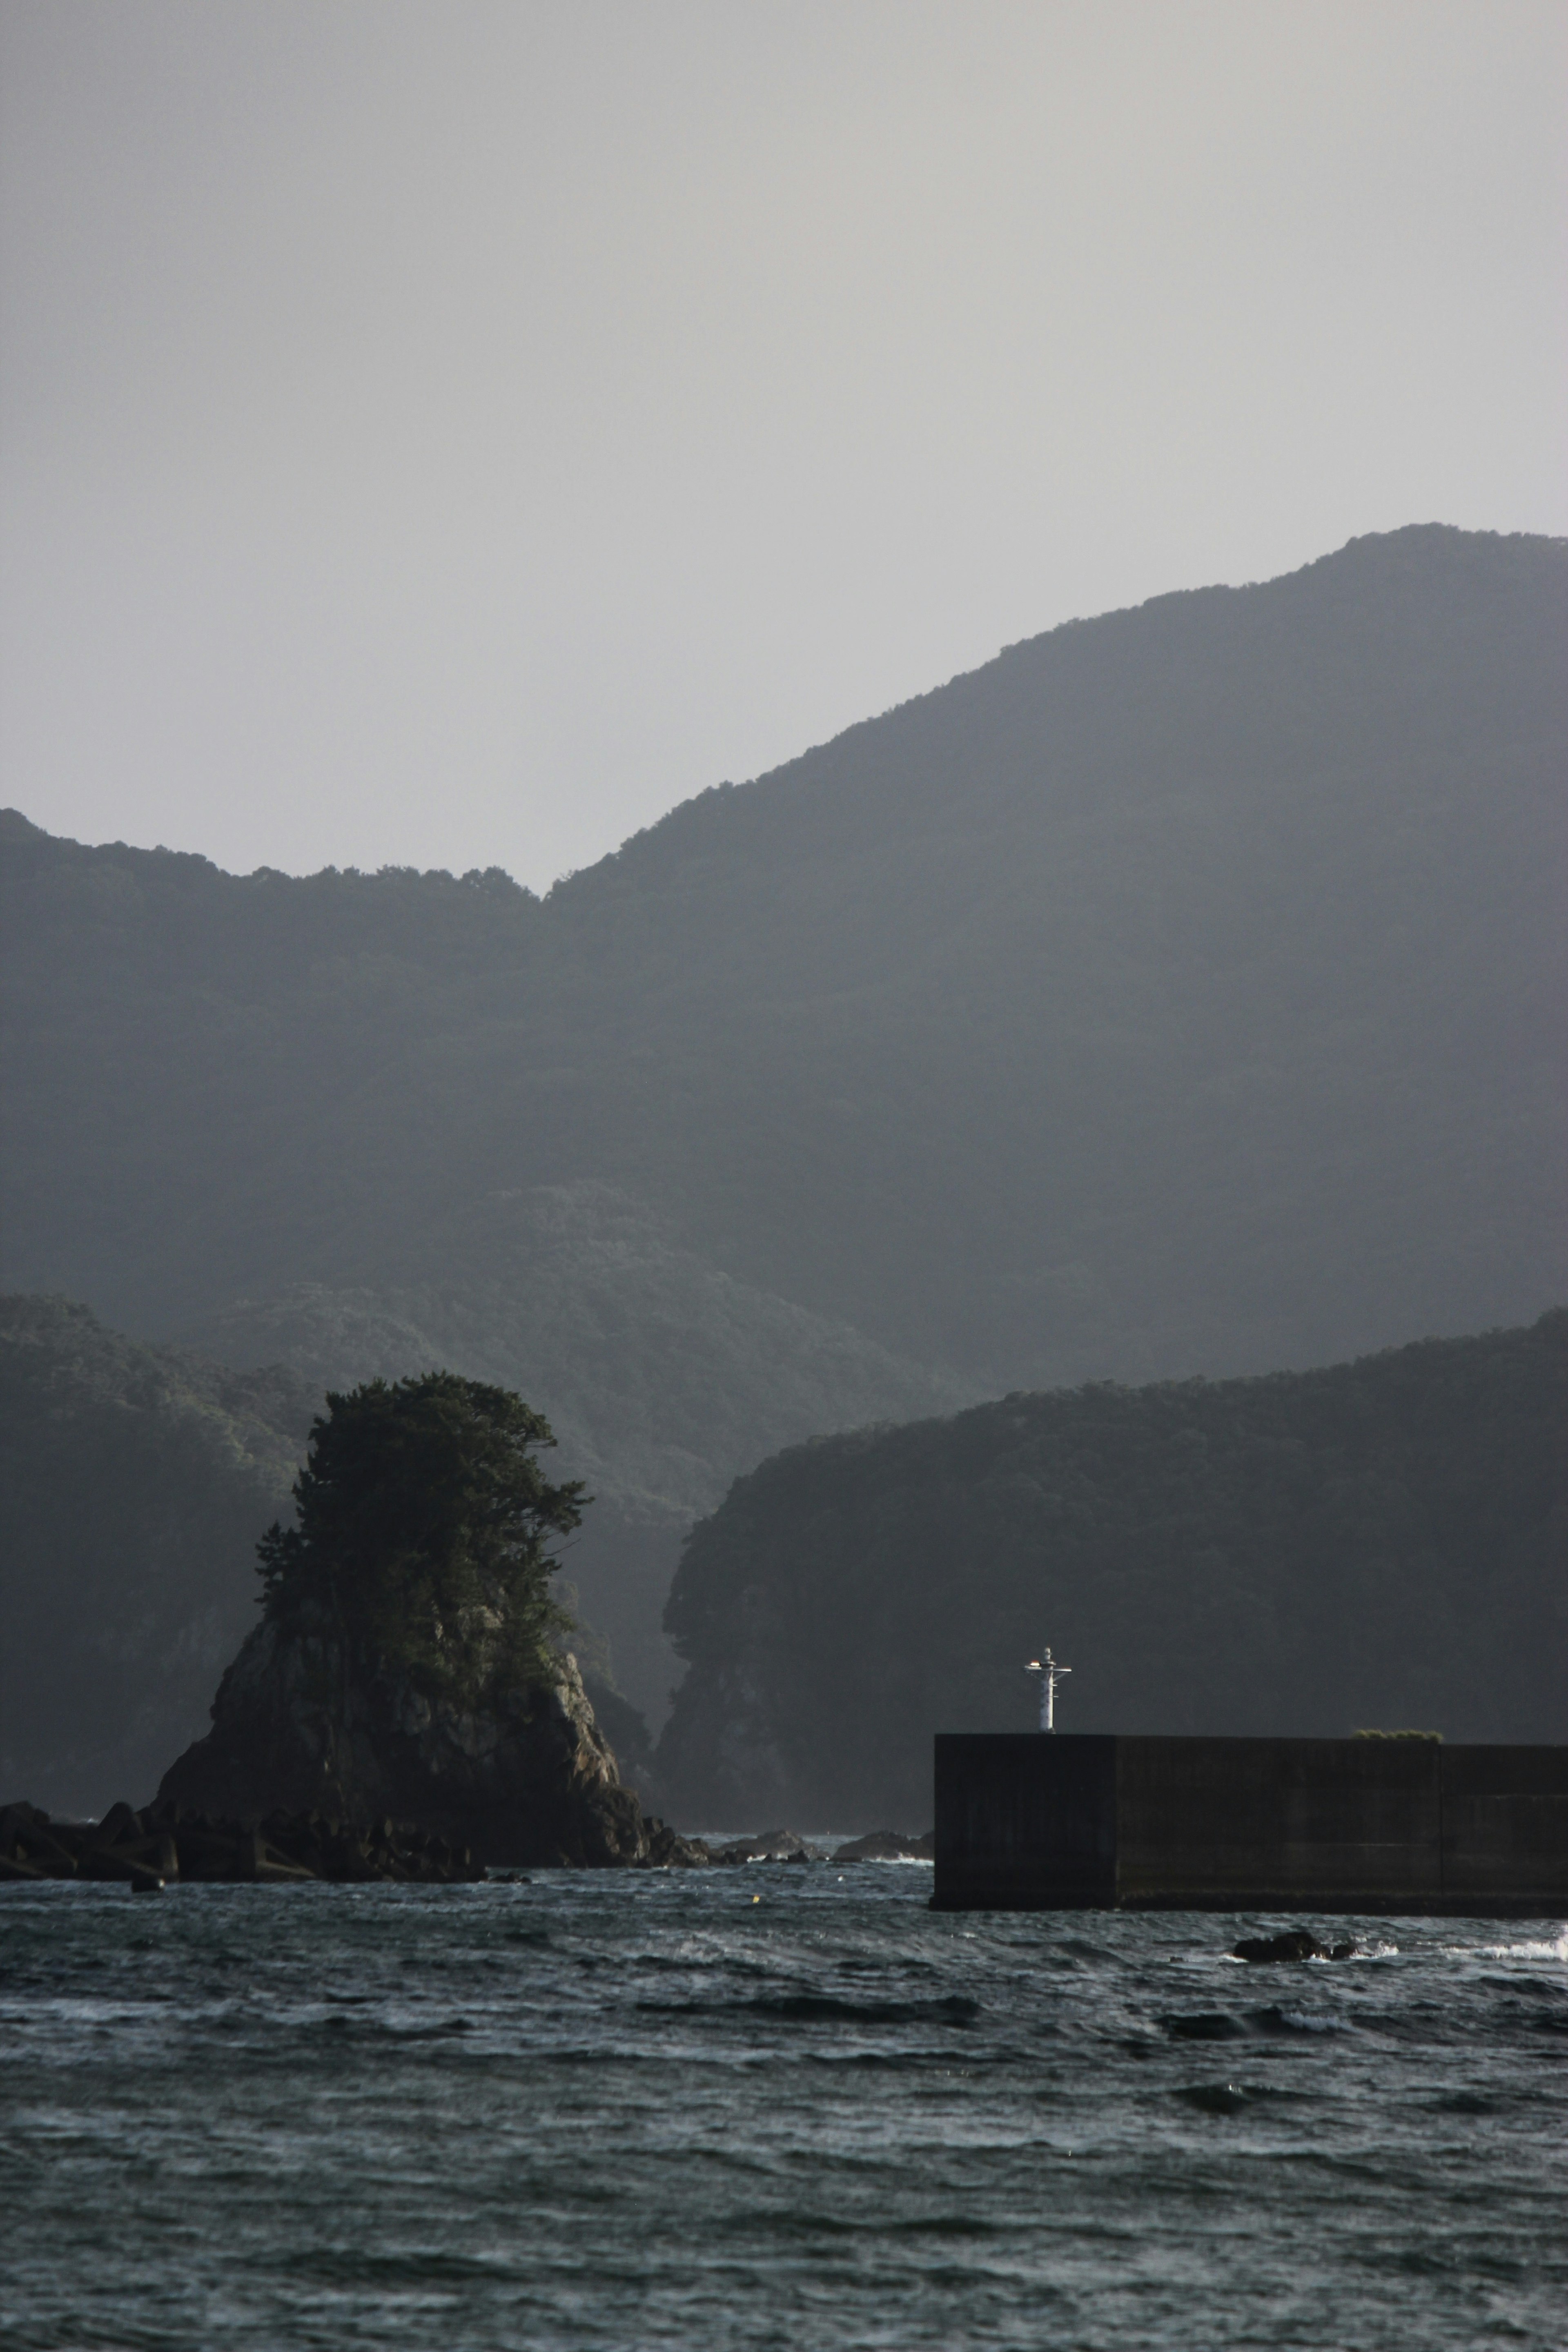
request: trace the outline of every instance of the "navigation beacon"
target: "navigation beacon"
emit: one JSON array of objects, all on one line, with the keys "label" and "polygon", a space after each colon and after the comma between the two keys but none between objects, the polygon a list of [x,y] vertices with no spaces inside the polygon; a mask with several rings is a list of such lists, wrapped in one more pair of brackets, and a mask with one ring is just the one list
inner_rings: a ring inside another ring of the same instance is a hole
[{"label": "navigation beacon", "polygon": [[1050,1648],[1047,1646],[1039,1659],[1028,1662],[1024,1672],[1039,1677],[1040,1731],[1054,1732],[1054,1699],[1057,1682],[1073,1670],[1054,1662]]}]

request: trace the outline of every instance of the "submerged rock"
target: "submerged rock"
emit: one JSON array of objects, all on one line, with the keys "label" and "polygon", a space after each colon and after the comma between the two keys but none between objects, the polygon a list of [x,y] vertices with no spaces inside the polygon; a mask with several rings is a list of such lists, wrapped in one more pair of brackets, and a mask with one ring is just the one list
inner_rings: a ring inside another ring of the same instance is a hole
[{"label": "submerged rock", "polygon": [[1358,1948],[1351,1940],[1325,1948],[1305,1930],[1289,1930],[1268,1937],[1243,1938],[1233,1949],[1232,1958],[1253,1963],[1287,1963],[1322,1959],[1342,1960],[1353,1957]]},{"label": "submerged rock", "polygon": [[756,1862],[765,1862],[802,1864],[823,1859],[820,1850],[812,1847],[796,1833],[786,1830],[769,1830],[751,1838],[733,1841],[712,1850],[711,1860],[721,1864],[740,1864]]},{"label": "submerged rock", "polygon": [[257,1828],[274,1816],[309,1816],[336,1822],[404,1822],[485,1864],[531,1866],[686,1865],[708,1861],[708,1850],[645,1815],[596,1725],[574,1657],[557,1657],[553,1681],[513,1691],[493,1710],[471,1713],[432,1698],[308,1613],[286,1633],[268,1617],[251,1633],[218,1686],[211,1732],[190,1747],[163,1777],[157,1802]]},{"label": "submerged rock", "polygon": [[1242,2086],[1228,2082],[1183,2087],[1176,2091],[1175,2097],[1202,2113],[1226,2116],[1242,2112],[1252,2105],[1252,2099]]},{"label": "submerged rock", "polygon": [[934,1860],[934,1832],[914,1838],[889,1831],[881,1831],[852,1841],[836,1849],[831,1857],[835,1864],[886,1861]]}]

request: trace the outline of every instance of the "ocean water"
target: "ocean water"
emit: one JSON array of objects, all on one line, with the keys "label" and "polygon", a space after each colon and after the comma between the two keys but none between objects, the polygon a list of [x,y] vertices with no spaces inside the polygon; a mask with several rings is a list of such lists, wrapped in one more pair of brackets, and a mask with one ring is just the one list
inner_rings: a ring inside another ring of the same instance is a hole
[{"label": "ocean water", "polygon": [[933,1916],[922,1867],[752,1867],[704,1873],[555,1874],[463,1888],[189,1886],[155,1897],[68,1885],[0,1890],[0,2344],[33,2347],[1560,2347],[1568,2343],[1568,1940],[1557,1924],[1307,1921],[1367,1947],[1352,1963],[1259,1969],[1225,1957],[1237,1935],[1287,1923],[1251,1916]]}]

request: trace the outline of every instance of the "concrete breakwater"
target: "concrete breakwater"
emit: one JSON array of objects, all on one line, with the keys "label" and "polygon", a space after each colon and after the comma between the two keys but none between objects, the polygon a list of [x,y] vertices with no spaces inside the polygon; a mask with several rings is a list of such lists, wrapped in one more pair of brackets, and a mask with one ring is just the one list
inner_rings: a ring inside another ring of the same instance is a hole
[{"label": "concrete breakwater", "polygon": [[1434,1740],[1217,1738],[1026,1734],[939,1736],[935,1742],[935,1907],[942,1909],[1255,1909],[1531,1917],[1568,1912],[1568,1746],[1449,1746]]}]

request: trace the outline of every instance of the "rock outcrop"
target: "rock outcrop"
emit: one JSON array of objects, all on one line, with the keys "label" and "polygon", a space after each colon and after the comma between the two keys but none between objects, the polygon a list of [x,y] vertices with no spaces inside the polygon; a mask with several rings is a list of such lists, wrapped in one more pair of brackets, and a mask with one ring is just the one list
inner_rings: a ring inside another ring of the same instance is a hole
[{"label": "rock outcrop", "polygon": [[1306,1930],[1289,1930],[1266,1937],[1243,1938],[1233,1949],[1232,1958],[1255,1964],[1287,1964],[1325,1959],[1339,1960],[1356,1957],[1357,1948],[1353,1941],[1344,1941],[1327,1948]]},{"label": "rock outcrop", "polygon": [[742,1839],[713,1847],[710,1859],[718,1864],[736,1865],[757,1862],[802,1864],[825,1859],[825,1851],[809,1844],[796,1833],[787,1830],[769,1830],[751,1838]]},{"label": "rock outcrop", "polygon": [[192,1812],[170,1801],[142,1811],[118,1801],[100,1822],[63,1822],[24,1801],[0,1808],[0,1885],[49,1878],[123,1884],[135,1893],[160,1892],[173,1881],[278,1884],[315,1881],[448,1883],[483,1876],[469,1853],[406,1823],[352,1824],[310,1813],[291,1815],[275,1810],[257,1826]]},{"label": "rock outcrop", "polygon": [[935,1852],[934,1832],[912,1837],[899,1832],[884,1831],[870,1833],[837,1847],[830,1857],[834,1864],[875,1862],[933,1861]]},{"label": "rock outcrop", "polygon": [[599,1731],[574,1657],[561,1655],[553,1682],[516,1691],[492,1712],[468,1713],[427,1696],[408,1679],[388,1672],[309,1612],[285,1633],[269,1618],[252,1632],[223,1678],[212,1708],[213,1729],[186,1750],[163,1777],[157,1801],[252,1825],[279,1811],[339,1821],[405,1822],[487,1864],[545,1867],[684,1864],[707,1861],[707,1850],[645,1815],[637,1796],[621,1783],[614,1755]]}]

